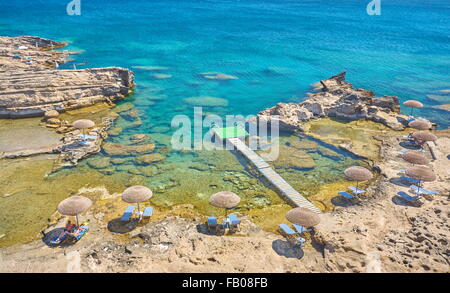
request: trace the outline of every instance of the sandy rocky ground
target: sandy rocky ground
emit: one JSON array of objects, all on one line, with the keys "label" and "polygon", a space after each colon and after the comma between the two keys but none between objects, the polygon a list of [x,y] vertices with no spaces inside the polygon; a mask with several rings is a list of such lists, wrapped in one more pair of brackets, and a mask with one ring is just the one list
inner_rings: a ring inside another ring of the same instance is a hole
[{"label": "sandy rocky ground", "polygon": [[[399,138],[391,137],[384,139],[382,150],[384,159],[373,166],[380,171],[380,176],[368,189],[368,195],[357,204],[343,204],[333,212],[321,215],[322,221],[307,238],[307,243],[303,250],[294,247],[281,235],[262,231],[247,219],[243,219],[241,231],[233,235],[218,236],[209,234],[205,229],[205,217],[187,218],[172,216],[141,226],[121,236],[121,240],[105,229],[105,224],[98,215],[86,214],[91,220],[91,231],[80,241],[72,246],[51,248],[41,241],[0,249],[0,272],[450,272],[450,225],[448,221],[450,214],[450,200],[449,169],[450,137],[441,136],[436,143],[435,151],[438,159],[430,164],[438,176],[438,180],[425,184],[425,188],[439,190],[441,194],[430,198],[423,198],[421,207],[410,206],[394,196],[399,190],[408,191],[408,187],[396,183],[397,170],[408,166],[397,154],[401,149]],[[64,224],[64,217],[56,226],[50,227],[48,231]],[[188,204],[181,208],[192,209]]]}]

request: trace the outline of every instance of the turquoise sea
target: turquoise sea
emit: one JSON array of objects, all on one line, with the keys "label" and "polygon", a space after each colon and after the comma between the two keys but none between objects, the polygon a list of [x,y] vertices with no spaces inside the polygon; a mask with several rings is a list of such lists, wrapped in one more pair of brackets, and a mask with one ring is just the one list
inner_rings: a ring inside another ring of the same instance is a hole
[{"label": "turquoise sea", "polygon": [[[449,112],[434,110],[429,106],[450,102],[450,96],[443,97],[439,90],[450,88],[450,2],[446,0],[381,0],[381,16],[370,16],[365,12],[369,0],[348,0],[342,1],[320,0],[163,0],[128,0],[81,0],[81,16],[68,16],[65,9],[70,0],[0,1],[0,35],[34,35],[71,42],[69,49],[84,50],[83,54],[76,57],[78,62],[88,61],[88,67],[117,66],[169,66],[172,78],[165,80],[153,80],[149,73],[137,71],[138,95],[140,87],[151,85],[162,89],[162,93],[170,98],[151,107],[145,114],[160,113],[162,109],[170,117],[170,110],[178,106],[184,97],[205,95],[226,98],[231,102],[227,112],[235,114],[253,114],[280,101],[299,101],[310,88],[310,84],[345,70],[349,80],[357,86],[375,91],[379,95],[398,95],[402,100],[415,99],[423,101],[428,107],[419,113],[445,126],[450,126]],[[215,71],[236,75],[240,80],[228,82],[205,82],[197,74]],[[440,96],[437,102],[426,95]]]},{"label": "turquoise sea", "polygon": [[[154,164],[153,169],[137,170],[134,158],[126,157],[115,161],[113,169],[108,168],[98,171],[107,175],[113,173],[137,176],[155,191],[155,202],[162,205],[189,202],[199,207],[211,193],[224,189],[236,191],[249,201],[249,207],[269,204],[275,197],[266,198],[268,189],[256,182],[255,177],[237,157],[211,153],[173,151],[167,148],[171,133],[170,122],[174,115],[182,114],[193,115],[192,106],[182,100],[189,97],[209,96],[227,99],[228,105],[204,108],[204,111],[222,116],[229,114],[254,114],[279,102],[300,101],[311,88],[311,84],[342,71],[347,71],[347,79],[357,87],[373,90],[378,95],[398,95],[401,101],[417,98],[427,106],[416,113],[437,123],[441,128],[450,126],[450,113],[432,106],[450,103],[450,94],[441,90],[450,90],[450,2],[446,0],[381,0],[381,16],[370,16],[365,12],[369,0],[186,0],[81,0],[81,16],[68,16],[65,9],[70,0],[0,1],[0,36],[34,35],[70,43],[68,50],[82,50],[73,62],[60,67],[72,68],[74,63],[88,62],[78,68],[114,66],[130,68],[136,73],[136,92],[122,103],[133,102],[144,124],[136,127],[128,127],[130,122],[121,117],[114,126],[124,128],[120,134],[109,138],[110,142],[127,143],[131,134],[150,133],[153,141],[157,143],[157,152],[165,154],[166,160]],[[306,195],[317,192],[321,185],[345,180],[341,173],[346,167],[363,162],[334,148],[332,155],[320,146],[308,151],[316,167],[293,170],[278,170],[292,185]],[[222,81],[205,79],[200,73],[218,72],[234,76],[238,79]],[[86,162],[108,156],[102,152],[81,163],[79,167],[63,172],[75,173],[91,168]],[[148,70],[150,65],[160,70]]]}]

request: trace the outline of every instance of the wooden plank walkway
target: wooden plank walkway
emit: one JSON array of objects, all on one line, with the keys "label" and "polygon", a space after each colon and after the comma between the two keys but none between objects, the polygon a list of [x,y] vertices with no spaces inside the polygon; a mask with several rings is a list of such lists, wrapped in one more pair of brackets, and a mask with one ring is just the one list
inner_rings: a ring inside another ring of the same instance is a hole
[{"label": "wooden plank walkway", "polygon": [[227,140],[241,153],[255,166],[258,170],[273,186],[277,188],[282,195],[288,199],[295,205],[299,207],[304,207],[309,209],[317,213],[321,213],[321,211],[309,201],[305,198],[290,185],[277,173],[273,170],[267,162],[266,162],[258,155],[246,145],[243,141],[238,138],[228,138]]}]

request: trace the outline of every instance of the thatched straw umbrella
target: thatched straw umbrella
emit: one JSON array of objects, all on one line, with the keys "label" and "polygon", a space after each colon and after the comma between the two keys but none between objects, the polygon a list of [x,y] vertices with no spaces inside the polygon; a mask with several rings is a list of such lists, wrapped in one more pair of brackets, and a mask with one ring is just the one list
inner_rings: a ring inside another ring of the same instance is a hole
[{"label": "thatched straw umbrella", "polygon": [[[410,177],[416,179],[420,181],[424,181],[429,182],[436,180],[436,176],[433,171],[433,170],[427,167],[421,166],[416,166],[410,168],[406,170],[405,174]],[[419,187],[421,183],[422,182],[419,182]]]},{"label": "thatched straw umbrella", "polygon": [[412,137],[418,140],[427,141],[434,141],[438,139],[436,135],[432,134],[431,132],[423,131],[416,131],[411,134]]},{"label": "thatched straw umbrella", "polygon": [[409,128],[410,127],[419,130],[427,130],[431,128],[431,123],[428,122],[423,120],[415,120],[408,123]]},{"label": "thatched straw umbrella", "polygon": [[358,188],[359,181],[363,181],[372,179],[373,177],[372,173],[367,169],[363,167],[359,166],[353,166],[348,168],[343,172],[348,179],[357,181],[357,185],[356,188]]},{"label": "thatched straw umbrella", "polygon": [[83,212],[89,208],[92,204],[92,201],[88,198],[81,196],[73,196],[64,200],[59,203],[57,209],[61,214],[71,216],[76,216],[77,226],[79,226],[78,218],[78,214]]},{"label": "thatched straw umbrella", "polygon": [[415,151],[409,151],[402,154],[402,158],[406,161],[413,164],[421,165],[425,165],[429,163],[430,161],[429,159],[420,153]]},{"label": "thatched straw umbrella", "polygon": [[408,100],[403,103],[404,106],[412,108],[411,109],[411,113],[410,115],[412,116],[414,108],[422,108],[423,106],[424,105],[420,102],[415,100]]},{"label": "thatched straw umbrella", "polygon": [[141,186],[137,185],[138,186],[132,186],[126,189],[122,194],[122,198],[125,202],[132,203],[137,203],[138,207],[138,212],[140,212],[139,206],[139,202],[145,201],[151,198],[153,194],[151,190],[145,186]]},{"label": "thatched straw umbrella", "polygon": [[320,218],[318,214],[311,210],[306,208],[300,207],[298,207],[291,210],[286,213],[286,219],[292,223],[300,225],[306,227],[312,227],[320,223]]},{"label": "thatched straw umbrella", "polygon": [[79,119],[81,120],[77,120],[72,123],[72,126],[75,128],[82,130],[84,138],[85,140],[86,138],[86,134],[85,136],[84,130],[87,129],[91,128],[95,126],[95,124],[93,121],[86,119]]},{"label": "thatched straw umbrella", "polygon": [[240,200],[241,200],[239,196],[232,192],[226,191],[222,191],[212,195],[209,200],[210,204],[216,207],[223,208],[225,209],[225,215],[227,210],[235,207],[239,204]]}]

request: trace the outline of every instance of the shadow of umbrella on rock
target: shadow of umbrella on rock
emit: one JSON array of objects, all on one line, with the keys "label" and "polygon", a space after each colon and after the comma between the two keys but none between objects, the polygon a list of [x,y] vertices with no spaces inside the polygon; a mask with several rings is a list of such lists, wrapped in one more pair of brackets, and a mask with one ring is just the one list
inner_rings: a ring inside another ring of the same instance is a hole
[{"label": "shadow of umbrella on rock", "polygon": [[297,247],[288,241],[284,241],[277,239],[279,240],[274,240],[272,243],[272,248],[278,255],[283,256],[287,258],[295,258],[299,259],[303,257],[304,256],[304,252],[302,248]]},{"label": "shadow of umbrella on rock", "polygon": [[121,221],[119,217],[108,222],[107,227],[108,230],[113,233],[122,234],[128,233],[136,228],[139,222],[138,219],[132,219],[129,221]]}]

